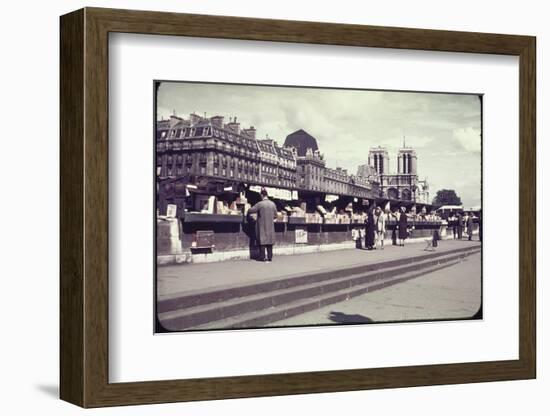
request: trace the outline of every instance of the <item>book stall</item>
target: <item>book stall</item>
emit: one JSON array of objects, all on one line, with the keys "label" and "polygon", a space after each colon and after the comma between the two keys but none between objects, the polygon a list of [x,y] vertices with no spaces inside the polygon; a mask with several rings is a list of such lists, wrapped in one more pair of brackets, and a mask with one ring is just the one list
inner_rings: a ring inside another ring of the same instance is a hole
[{"label": "book stall", "polygon": [[[171,254],[174,244],[166,245],[159,241],[166,233],[161,230],[169,226],[161,223],[169,221],[178,221],[180,252],[204,253],[252,250],[256,244],[254,227],[256,214],[248,214],[249,208],[261,200],[260,193],[262,187],[254,185],[221,183],[205,185],[173,182],[161,183],[159,195],[157,215],[157,241],[162,254]],[[332,195],[320,192],[282,189],[274,187],[264,187],[277,208],[277,217],[274,221],[276,238],[275,246],[293,248],[306,245],[326,245],[348,243],[353,244],[352,235],[360,235],[367,218],[367,211],[371,205],[382,207],[388,213],[392,205],[397,207],[401,201],[389,201],[380,199],[366,199],[343,195]],[[430,235],[432,230],[441,226],[441,220],[426,221],[426,215],[416,215],[415,207],[409,203],[409,220],[411,232],[416,236]],[[390,239],[398,221],[390,211],[387,218],[387,238]],[[174,223],[170,227],[170,238],[174,240]],[[166,253],[161,251],[166,246]]]}]

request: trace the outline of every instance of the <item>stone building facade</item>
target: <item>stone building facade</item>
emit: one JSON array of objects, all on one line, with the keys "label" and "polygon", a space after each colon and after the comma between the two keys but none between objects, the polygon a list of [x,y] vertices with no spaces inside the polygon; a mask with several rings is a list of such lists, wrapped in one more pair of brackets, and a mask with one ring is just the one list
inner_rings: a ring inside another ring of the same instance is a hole
[{"label": "stone building facade", "polygon": [[156,151],[157,175],[160,179],[186,176],[192,181],[199,177],[208,177],[221,180],[234,181],[252,181],[259,182],[268,178],[261,175],[261,168],[262,156],[258,142],[255,138],[253,128],[246,130],[241,130],[235,118],[225,125],[221,116],[206,118],[191,114],[189,119],[185,120],[176,116],[172,116],[169,121],[162,120],[157,123],[157,136]]},{"label": "stone building facade", "polygon": [[324,156],[320,153],[316,139],[303,130],[299,130],[287,136],[284,145],[280,146],[272,139],[257,139],[255,127],[242,129],[236,117],[232,118],[225,124],[223,116],[203,117],[193,113],[186,119],[173,115],[167,120],[157,121],[156,142],[156,158],[157,176],[159,181],[170,178],[181,178],[188,183],[204,183],[213,189],[217,183],[219,189],[236,184],[260,185],[270,187],[367,198],[375,198],[379,196],[378,184],[379,176],[374,170],[370,169],[365,174],[351,175],[344,169],[340,168],[333,169],[326,167]]},{"label": "stone building facade", "polygon": [[375,171],[369,170],[364,174],[350,175],[347,170],[340,167],[332,168],[327,167],[324,155],[320,153],[316,138],[311,135],[304,130],[300,129],[288,135],[285,140],[285,147],[289,147],[294,148],[297,156],[297,182],[298,188],[330,194],[339,195],[347,195],[364,198],[372,198],[378,196],[378,177]]}]

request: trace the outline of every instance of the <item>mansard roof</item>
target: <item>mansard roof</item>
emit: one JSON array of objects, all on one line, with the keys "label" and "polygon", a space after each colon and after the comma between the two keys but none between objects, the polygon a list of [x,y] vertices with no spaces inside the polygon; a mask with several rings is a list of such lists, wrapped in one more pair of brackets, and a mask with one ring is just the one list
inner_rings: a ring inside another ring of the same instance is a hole
[{"label": "mansard roof", "polygon": [[313,152],[319,150],[316,138],[312,136],[303,129],[300,129],[288,135],[284,143],[284,147],[295,147],[297,150],[297,155],[300,157],[305,157],[308,148],[311,148]]}]

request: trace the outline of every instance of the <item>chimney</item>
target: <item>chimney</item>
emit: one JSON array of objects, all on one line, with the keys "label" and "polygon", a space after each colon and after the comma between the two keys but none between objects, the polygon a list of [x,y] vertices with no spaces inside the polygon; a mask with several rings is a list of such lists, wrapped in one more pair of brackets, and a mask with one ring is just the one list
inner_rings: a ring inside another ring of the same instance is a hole
[{"label": "chimney", "polygon": [[237,119],[235,116],[234,119],[227,124],[227,127],[231,130],[238,134],[240,133],[240,123],[237,123]]},{"label": "chimney", "polygon": [[170,128],[173,128],[178,122],[182,121],[182,119],[174,114],[170,116],[170,124],[169,122]]},{"label": "chimney", "polygon": [[250,137],[254,139],[256,138],[256,130],[254,126],[251,126],[247,129],[243,129],[243,132],[249,136]]},{"label": "chimney", "polygon": [[191,127],[192,126],[193,126],[200,122],[201,121],[201,117],[198,115],[194,113],[191,113],[189,117]]},{"label": "chimney", "polygon": [[222,128],[223,126],[224,117],[222,116],[217,115],[210,118],[212,125],[218,128]]}]

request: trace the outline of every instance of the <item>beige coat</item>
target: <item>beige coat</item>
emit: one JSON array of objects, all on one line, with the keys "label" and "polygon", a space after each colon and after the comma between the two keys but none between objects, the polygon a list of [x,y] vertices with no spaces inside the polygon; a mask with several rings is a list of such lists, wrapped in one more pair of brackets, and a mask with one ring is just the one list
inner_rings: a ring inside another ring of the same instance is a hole
[{"label": "beige coat", "polygon": [[381,233],[385,233],[386,231],[386,214],[382,212],[381,214],[377,216],[376,229],[377,232]]},{"label": "beige coat", "polygon": [[268,199],[264,199],[256,204],[248,210],[248,214],[257,213],[257,219],[255,228],[257,241],[261,245],[272,245],[275,241],[275,236],[274,221],[277,217],[277,209],[275,203],[274,203]]}]

